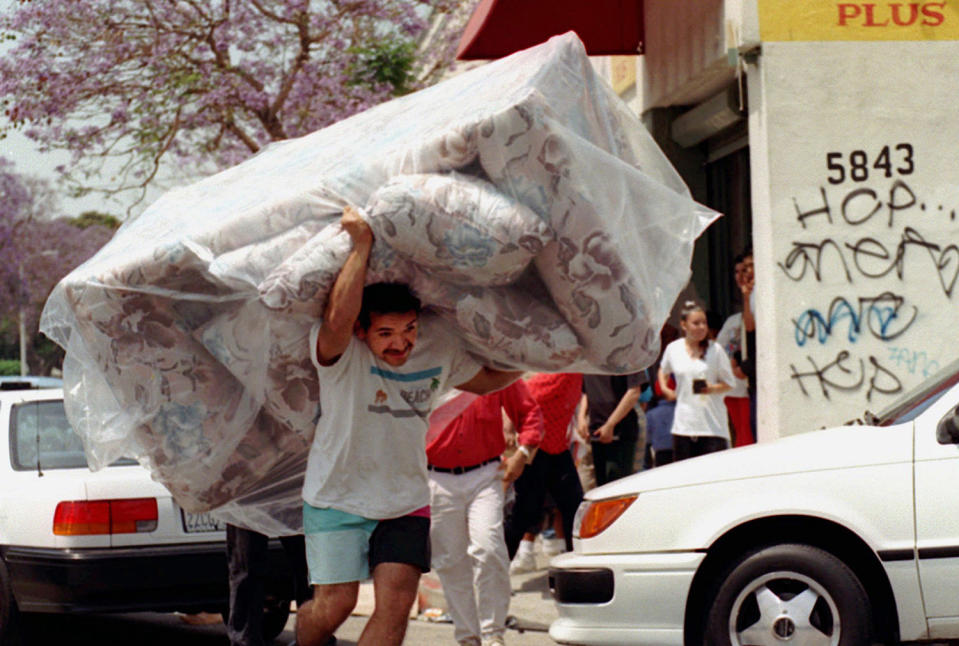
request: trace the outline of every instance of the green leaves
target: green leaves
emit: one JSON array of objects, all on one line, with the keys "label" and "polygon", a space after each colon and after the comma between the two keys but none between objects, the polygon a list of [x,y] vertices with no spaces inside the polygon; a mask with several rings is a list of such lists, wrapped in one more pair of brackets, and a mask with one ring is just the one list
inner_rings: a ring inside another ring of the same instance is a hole
[{"label": "green leaves", "polygon": [[350,68],[352,84],[365,84],[371,87],[386,84],[393,86],[393,94],[398,96],[409,92],[413,66],[415,62],[415,44],[409,40],[387,40],[371,46],[350,48],[350,52],[356,56],[356,61]]}]

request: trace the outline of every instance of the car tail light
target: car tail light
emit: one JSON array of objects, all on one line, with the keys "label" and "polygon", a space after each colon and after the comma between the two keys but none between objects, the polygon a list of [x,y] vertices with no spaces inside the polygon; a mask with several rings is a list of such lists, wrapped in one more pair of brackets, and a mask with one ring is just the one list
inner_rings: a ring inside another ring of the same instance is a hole
[{"label": "car tail light", "polygon": [[136,533],[153,531],[157,528],[158,514],[156,498],[140,498],[138,499],[127,499],[84,501],[65,501],[58,504],[54,515],[53,529],[54,535],[79,535]]},{"label": "car tail light", "polygon": [[637,494],[623,497],[594,501],[590,503],[583,514],[579,530],[579,537],[583,539],[596,536],[607,528],[638,498]]}]

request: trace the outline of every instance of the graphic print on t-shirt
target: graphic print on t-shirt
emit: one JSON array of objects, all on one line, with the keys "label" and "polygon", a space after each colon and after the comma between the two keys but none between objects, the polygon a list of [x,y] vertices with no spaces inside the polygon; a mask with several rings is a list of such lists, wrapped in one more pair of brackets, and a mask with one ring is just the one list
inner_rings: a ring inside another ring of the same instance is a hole
[{"label": "graphic print on t-shirt", "polygon": [[368,412],[388,415],[398,418],[417,416],[426,419],[431,411],[431,403],[434,392],[439,388],[442,371],[442,367],[436,367],[410,373],[401,373],[388,370],[375,366],[371,366],[370,371],[371,375],[387,380],[398,382],[403,385],[399,386],[400,396],[408,408],[394,408],[388,397],[387,393],[382,390],[377,390],[374,402],[368,405]]}]

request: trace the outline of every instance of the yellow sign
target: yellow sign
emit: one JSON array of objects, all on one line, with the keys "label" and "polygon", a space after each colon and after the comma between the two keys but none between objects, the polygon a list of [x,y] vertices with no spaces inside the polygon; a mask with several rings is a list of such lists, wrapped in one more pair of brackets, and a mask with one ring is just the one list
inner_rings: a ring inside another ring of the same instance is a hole
[{"label": "yellow sign", "polygon": [[906,0],[894,1],[847,2],[832,0],[759,0],[761,40],[766,41],[880,41],[959,40],[959,0],[946,0],[911,2]]}]

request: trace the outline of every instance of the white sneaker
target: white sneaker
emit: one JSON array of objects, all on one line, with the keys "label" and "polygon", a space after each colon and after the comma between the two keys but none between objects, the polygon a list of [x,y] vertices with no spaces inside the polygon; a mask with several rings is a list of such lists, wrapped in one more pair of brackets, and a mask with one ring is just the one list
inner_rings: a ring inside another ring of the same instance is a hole
[{"label": "white sneaker", "polygon": [[525,550],[520,547],[510,565],[510,574],[518,574],[532,572],[537,570],[536,556],[532,549]]},{"label": "white sneaker", "polygon": [[504,636],[500,635],[494,635],[483,639],[482,646],[505,646]]},{"label": "white sneaker", "polygon": [[543,553],[549,556],[554,556],[565,552],[566,548],[565,539],[557,538],[553,538],[551,539],[543,539]]}]

